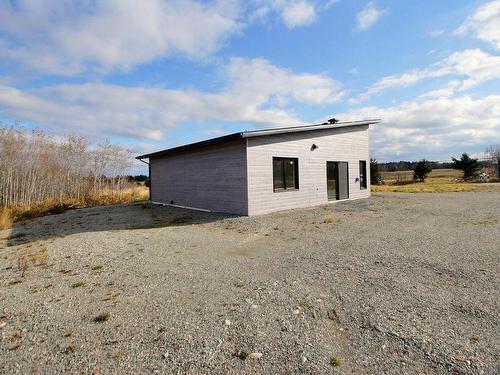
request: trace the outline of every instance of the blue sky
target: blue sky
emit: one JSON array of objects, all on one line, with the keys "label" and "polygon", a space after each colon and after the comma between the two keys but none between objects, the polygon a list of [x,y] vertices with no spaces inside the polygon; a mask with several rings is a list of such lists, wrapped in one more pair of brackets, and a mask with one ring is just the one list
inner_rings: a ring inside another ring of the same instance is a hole
[{"label": "blue sky", "polygon": [[444,0],[437,1],[285,0],[151,0],[147,1],[115,0],[90,1],[6,0],[0,2],[0,119],[5,123],[19,121],[27,127],[38,127],[56,135],[74,131],[85,134],[94,142],[106,139],[127,145],[138,154],[241,130],[321,122],[332,117],[342,120],[380,118],[384,121],[371,130],[371,155],[381,160],[421,159],[446,160],[465,151],[479,155],[488,145],[500,142],[500,1]]}]

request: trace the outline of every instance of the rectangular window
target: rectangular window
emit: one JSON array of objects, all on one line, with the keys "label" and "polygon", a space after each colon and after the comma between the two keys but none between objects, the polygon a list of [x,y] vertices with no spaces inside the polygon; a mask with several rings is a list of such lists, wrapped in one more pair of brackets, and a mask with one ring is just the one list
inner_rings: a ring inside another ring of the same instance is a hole
[{"label": "rectangular window", "polygon": [[360,189],[366,189],[367,187],[367,178],[366,161],[359,161],[359,173],[360,185]]},{"label": "rectangular window", "polygon": [[274,191],[291,190],[295,190],[299,188],[298,179],[298,158],[287,158],[273,157],[273,187]]}]

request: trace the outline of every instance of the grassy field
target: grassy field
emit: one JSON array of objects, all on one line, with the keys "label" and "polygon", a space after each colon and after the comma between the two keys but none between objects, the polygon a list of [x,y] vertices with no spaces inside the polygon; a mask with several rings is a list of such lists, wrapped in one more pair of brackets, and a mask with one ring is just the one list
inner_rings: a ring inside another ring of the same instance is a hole
[{"label": "grassy field", "polygon": [[425,192],[429,193],[450,192],[463,192],[481,190],[493,190],[500,189],[500,186],[483,185],[463,182],[461,178],[462,174],[461,171],[452,169],[438,169],[432,171],[424,183],[414,183],[412,179],[413,177],[413,171],[382,172],[381,174],[384,181],[384,185],[372,185],[370,189],[374,192],[401,192],[414,193]]},{"label": "grassy field", "polygon": [[[438,179],[449,182],[455,180],[455,179],[460,180],[462,176],[462,172],[458,170],[452,169],[435,169],[429,174],[429,178],[434,179]],[[413,170],[406,170],[408,171],[382,172],[381,173],[382,179],[387,183],[392,183],[398,180],[407,180],[409,181],[413,179]]]}]

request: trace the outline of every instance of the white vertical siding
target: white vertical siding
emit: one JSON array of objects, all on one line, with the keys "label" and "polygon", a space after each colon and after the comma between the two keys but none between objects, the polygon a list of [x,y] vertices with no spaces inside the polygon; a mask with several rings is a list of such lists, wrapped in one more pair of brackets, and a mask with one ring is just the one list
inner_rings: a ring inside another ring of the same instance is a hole
[{"label": "white vertical siding", "polygon": [[[247,139],[248,209],[248,215],[262,214],[280,210],[324,204],[328,202],[326,183],[326,161],[347,161],[349,165],[349,199],[365,198],[370,196],[368,125],[349,128],[344,128],[256,137]],[[273,192],[273,170],[272,157],[291,157],[298,158],[299,170],[299,190],[279,192]],[[367,189],[361,190],[359,181],[354,180],[359,177],[359,160],[367,160]],[[318,148],[311,151],[312,144],[317,144]]]}]

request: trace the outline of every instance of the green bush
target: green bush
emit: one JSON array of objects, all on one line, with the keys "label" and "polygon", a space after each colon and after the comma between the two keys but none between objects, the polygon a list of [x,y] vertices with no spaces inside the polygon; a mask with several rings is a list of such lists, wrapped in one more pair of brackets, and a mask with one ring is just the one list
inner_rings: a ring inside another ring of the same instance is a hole
[{"label": "green bush", "polygon": [[432,167],[430,162],[425,159],[420,160],[422,161],[417,162],[414,168],[414,172],[413,177],[414,181],[420,182],[424,182],[428,175],[432,170]]},{"label": "green bush", "polygon": [[475,178],[478,174],[481,168],[479,163],[477,159],[470,158],[470,157],[467,153],[463,153],[460,159],[452,158],[453,162],[453,169],[463,170],[463,179],[466,181]]},{"label": "green bush", "polygon": [[373,185],[378,185],[382,183],[382,180],[381,175],[379,169],[379,165],[377,161],[377,160],[372,158],[371,160],[370,158],[370,183]]}]

